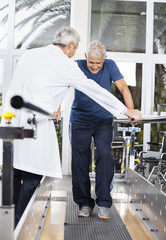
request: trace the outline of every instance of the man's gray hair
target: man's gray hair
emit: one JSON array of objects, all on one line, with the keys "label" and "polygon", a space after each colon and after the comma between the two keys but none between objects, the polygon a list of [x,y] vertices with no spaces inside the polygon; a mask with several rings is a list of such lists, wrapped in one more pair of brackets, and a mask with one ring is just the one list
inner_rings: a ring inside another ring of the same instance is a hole
[{"label": "man's gray hair", "polygon": [[54,40],[53,43],[55,45],[60,45],[64,47],[68,45],[69,43],[73,42],[76,47],[79,44],[80,40],[80,36],[76,30],[70,27],[63,27],[59,29],[55,34]]},{"label": "man's gray hair", "polygon": [[99,41],[97,40],[93,40],[95,41],[90,42],[87,47],[86,53],[87,57],[89,56],[93,57],[97,58],[95,57],[101,57],[102,55],[105,60],[106,54],[106,49],[104,45]]}]

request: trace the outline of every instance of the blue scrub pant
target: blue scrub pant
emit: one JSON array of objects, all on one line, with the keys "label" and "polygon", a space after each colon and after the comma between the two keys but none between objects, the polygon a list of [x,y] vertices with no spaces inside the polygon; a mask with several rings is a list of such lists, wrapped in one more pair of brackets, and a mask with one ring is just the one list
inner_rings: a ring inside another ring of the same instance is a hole
[{"label": "blue scrub pant", "polygon": [[80,209],[83,206],[88,206],[92,208],[95,206],[95,202],[91,195],[91,187],[89,175],[89,168],[91,160],[91,139],[93,135],[95,145],[97,150],[96,159],[96,184],[95,188],[96,198],[96,205],[110,208],[112,204],[112,199],[110,195],[110,187],[114,174],[114,164],[113,157],[111,153],[111,149],[113,134],[113,118],[110,119],[106,119],[102,121],[89,124],[79,124],[71,123],[71,135],[72,157],[72,179],[73,195],[74,201],[78,204]]},{"label": "blue scrub pant", "polygon": [[16,169],[14,169],[14,195],[15,213],[15,226],[17,225],[28,203],[36,188],[39,184],[43,176],[31,173]]}]

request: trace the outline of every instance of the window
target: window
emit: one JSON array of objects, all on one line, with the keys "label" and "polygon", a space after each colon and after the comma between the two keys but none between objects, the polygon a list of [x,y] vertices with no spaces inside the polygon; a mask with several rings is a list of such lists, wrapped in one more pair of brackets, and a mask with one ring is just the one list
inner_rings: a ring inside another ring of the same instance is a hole
[{"label": "window", "polygon": [[160,104],[165,104],[166,102],[166,64],[156,64],[155,67],[155,87],[154,104],[154,111],[157,111],[157,105]]},{"label": "window", "polygon": [[166,54],[166,3],[154,3],[154,37],[153,41],[154,47],[153,45],[154,51],[153,49],[154,53],[162,54]]},{"label": "window", "polygon": [[[156,64],[155,67],[155,87],[154,92],[155,90],[154,99],[154,111],[158,112],[159,115],[163,114],[163,112],[166,112],[166,64]],[[166,130],[166,123],[158,123],[156,124],[152,124],[151,127],[151,141],[154,142],[161,142],[162,140],[162,132],[165,132]]]},{"label": "window", "polygon": [[3,78],[3,74],[4,64],[3,59],[0,58],[0,107],[2,104],[2,88]]},{"label": "window", "polygon": [[42,1],[38,0],[32,2],[33,1],[16,1],[15,16],[15,42],[14,44],[15,48],[27,49],[31,48],[40,47],[52,43],[56,29],[62,26],[70,26],[70,0],[62,0],[64,1],[56,0],[58,1],[52,0],[49,1],[45,0]]},{"label": "window", "polygon": [[7,47],[7,38],[8,22],[8,1],[6,0],[1,0],[0,3],[0,10],[1,14],[0,21],[0,48],[2,49]]},{"label": "window", "polygon": [[145,51],[146,24],[146,3],[142,2],[126,1],[120,1],[92,0],[91,25],[91,41],[96,39],[101,41],[106,47],[107,51],[126,52],[144,53]]},{"label": "window", "polygon": [[[116,62],[117,66],[118,66],[120,71],[124,77],[125,80],[131,92],[133,99],[135,108],[141,109],[141,102],[142,84],[142,64],[127,62]],[[117,97],[123,102],[123,100],[122,96],[113,83],[112,86],[112,93]]]}]

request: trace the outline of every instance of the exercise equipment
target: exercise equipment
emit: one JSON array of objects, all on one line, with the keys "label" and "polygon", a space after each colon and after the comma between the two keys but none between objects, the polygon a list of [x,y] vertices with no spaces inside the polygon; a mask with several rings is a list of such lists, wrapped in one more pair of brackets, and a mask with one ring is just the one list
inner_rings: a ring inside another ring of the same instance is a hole
[{"label": "exercise equipment", "polygon": [[[6,122],[6,126],[0,126],[0,137],[3,142],[3,160],[2,183],[2,205],[0,208],[0,215],[1,219],[0,224],[0,239],[7,240],[14,240],[14,216],[13,193],[13,141],[18,139],[31,138],[36,138],[37,123],[35,118],[35,114],[32,113],[32,118],[26,120],[32,127],[32,129],[24,129],[24,127],[12,127],[11,122],[12,117],[14,117],[14,113],[8,112],[1,115],[1,117],[5,117]],[[25,101],[21,96],[14,96],[11,100],[11,106],[17,109],[25,108],[31,111],[33,111],[43,114],[49,117],[54,118],[54,116],[50,113],[37,106]],[[6,231],[6,226],[8,226],[8,231]]]},{"label": "exercise equipment", "polygon": [[[158,178],[157,183],[160,187],[161,186],[160,182],[162,181],[162,182],[166,183],[166,168],[165,164],[166,154],[166,133],[164,133],[161,152],[159,152],[160,157],[154,161],[158,164],[154,166],[149,174],[148,178],[147,176],[148,181],[150,181],[152,177],[153,174],[155,173]],[[129,119],[115,119],[115,122],[118,123],[128,123],[135,124],[158,123],[166,123],[166,117],[164,116],[156,116],[158,117],[150,116],[152,117],[143,118],[139,120],[134,120],[130,121]],[[129,167],[133,170],[135,169],[134,165],[135,159],[133,152],[134,152],[134,145],[131,147],[130,156],[131,154],[130,159]],[[134,133],[130,136],[132,136],[132,143],[134,143],[133,138],[134,140]],[[148,164],[150,160],[146,160]],[[163,104],[164,108],[166,105],[164,104]],[[139,163],[139,160],[138,161]]]},{"label": "exercise equipment", "polygon": [[[141,130],[141,128],[136,127],[132,126],[134,127],[118,127],[118,131],[121,132],[122,132],[122,137],[124,141],[123,144],[122,162],[121,163],[121,174],[125,174],[127,170],[128,166],[129,167],[132,169],[134,169],[135,161],[135,149],[134,151],[135,143],[135,133],[140,132]],[[130,136],[127,136],[126,134],[127,132],[130,133]]]}]

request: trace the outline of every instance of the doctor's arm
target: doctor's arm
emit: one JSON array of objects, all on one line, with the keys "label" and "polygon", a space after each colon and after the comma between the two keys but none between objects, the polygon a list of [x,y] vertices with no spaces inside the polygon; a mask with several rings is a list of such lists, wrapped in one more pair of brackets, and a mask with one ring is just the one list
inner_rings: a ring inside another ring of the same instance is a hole
[{"label": "doctor's arm", "polygon": [[100,86],[94,81],[92,79],[88,79],[78,67],[76,64],[75,66],[73,66],[72,76],[68,79],[70,86],[71,86],[78,90],[83,92],[85,94],[91,98],[115,116],[115,117],[120,115],[118,114],[123,114],[127,116],[128,118],[133,119],[140,119],[141,117],[141,113],[136,109],[129,109],[129,107],[127,107],[121,102],[112,94],[108,91]]}]

